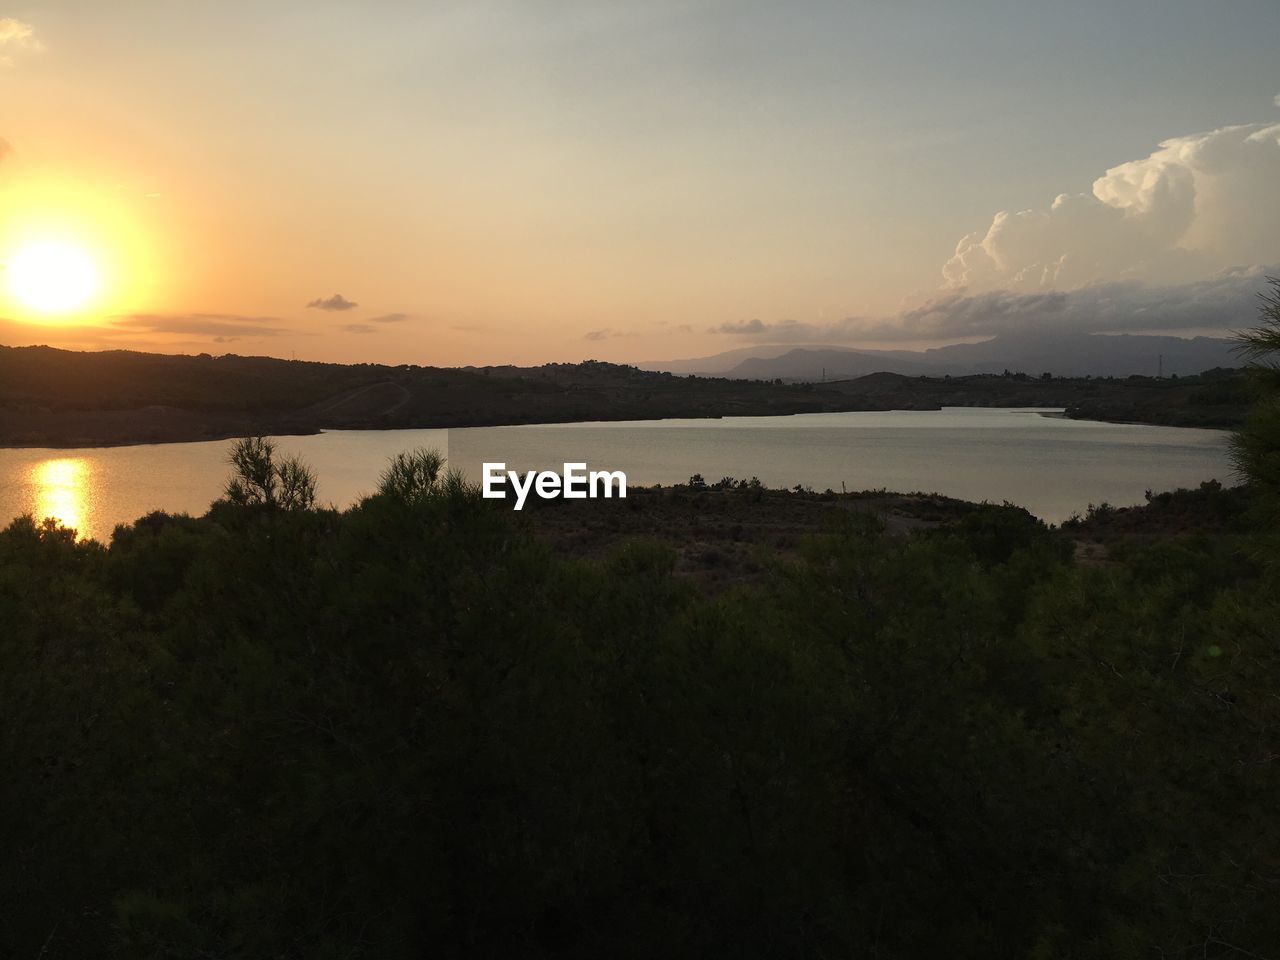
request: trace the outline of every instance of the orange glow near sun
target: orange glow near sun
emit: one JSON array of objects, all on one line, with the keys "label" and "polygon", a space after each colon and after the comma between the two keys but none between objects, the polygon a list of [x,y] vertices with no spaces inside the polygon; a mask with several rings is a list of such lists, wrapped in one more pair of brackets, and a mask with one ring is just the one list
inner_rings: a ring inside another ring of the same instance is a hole
[{"label": "orange glow near sun", "polygon": [[88,322],[139,308],[145,303],[153,272],[144,238],[126,203],[106,192],[64,184],[29,184],[9,194],[0,205],[0,316],[36,323]]}]

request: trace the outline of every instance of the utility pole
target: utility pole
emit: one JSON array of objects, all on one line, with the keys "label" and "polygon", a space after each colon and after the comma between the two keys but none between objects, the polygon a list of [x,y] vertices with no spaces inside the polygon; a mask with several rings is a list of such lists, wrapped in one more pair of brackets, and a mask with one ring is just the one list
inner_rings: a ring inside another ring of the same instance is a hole
[{"label": "utility pole", "polygon": [[1162,353],[1158,355],[1158,372],[1157,377],[1163,379],[1163,355]]}]

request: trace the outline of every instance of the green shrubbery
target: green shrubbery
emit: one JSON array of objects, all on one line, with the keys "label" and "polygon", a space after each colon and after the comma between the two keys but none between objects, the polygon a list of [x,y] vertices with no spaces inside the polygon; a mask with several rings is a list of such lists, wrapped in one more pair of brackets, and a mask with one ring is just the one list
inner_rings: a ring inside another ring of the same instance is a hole
[{"label": "green shrubbery", "polygon": [[557,558],[512,517],[416,454],[390,471],[382,492],[344,513],[221,503],[201,520],[155,514],[118,530],[107,549],[21,519],[0,534],[0,840],[0,954],[37,957],[661,956],[1106,957],[1263,955],[1280,937],[1269,886],[1280,847],[1274,828],[1278,573],[1226,543],[1202,539],[1131,548],[1101,567],[1075,566],[1064,538],[1011,507],[982,508],[945,530],[894,539],[860,513],[776,565],[763,583],[710,598],[676,575],[674,553],[662,544],[630,543],[599,564]]},{"label": "green shrubbery", "polygon": [[1273,530],[1280,530],[1280,278],[1269,278],[1270,290],[1261,296],[1261,324],[1241,336],[1242,350],[1249,364],[1251,378],[1257,398],[1245,426],[1236,436],[1234,450],[1238,465],[1259,490],[1260,498],[1259,508],[1265,520]]},{"label": "green shrubbery", "polygon": [[225,497],[230,503],[240,506],[254,506],[268,509],[305,510],[314,507],[316,480],[313,472],[296,457],[278,457],[275,441],[261,437],[250,437],[234,442],[228,459],[235,471],[225,485]]}]

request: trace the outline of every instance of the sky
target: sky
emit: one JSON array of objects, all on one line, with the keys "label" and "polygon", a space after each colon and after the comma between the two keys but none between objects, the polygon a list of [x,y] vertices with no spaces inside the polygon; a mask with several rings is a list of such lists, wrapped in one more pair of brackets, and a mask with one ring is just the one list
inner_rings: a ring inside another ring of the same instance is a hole
[{"label": "sky", "polygon": [[0,5],[0,343],[443,365],[688,358],[759,343],[922,347],[1028,329],[1217,333],[1247,325],[1265,273],[1280,273],[1280,74],[1274,54],[1275,0],[1092,2],[826,2],[539,0],[350,3],[40,2]]}]

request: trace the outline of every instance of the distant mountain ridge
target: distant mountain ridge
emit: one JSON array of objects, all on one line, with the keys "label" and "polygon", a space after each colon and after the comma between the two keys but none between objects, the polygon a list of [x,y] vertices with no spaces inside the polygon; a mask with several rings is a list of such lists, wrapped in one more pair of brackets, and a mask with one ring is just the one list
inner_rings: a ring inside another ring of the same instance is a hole
[{"label": "distant mountain ridge", "polygon": [[761,379],[781,379],[791,381],[806,381],[851,379],[876,373],[888,372],[897,374],[939,376],[940,372],[937,365],[919,360],[895,357],[879,352],[846,350],[838,348],[796,348],[774,358],[753,357],[738,363],[722,375],[732,378]]},{"label": "distant mountain ridge", "polygon": [[[678,375],[698,375],[721,376],[745,359],[767,359],[781,356],[796,349],[792,344],[762,344],[725,351],[717,354],[702,357],[638,362],[633,365],[639,369],[651,372],[666,372]],[[809,346],[804,349],[823,349],[846,352],[855,352],[850,348],[831,346]]]},{"label": "distant mountain ridge", "polygon": [[962,376],[1009,371],[1064,376],[1192,375],[1212,368],[1237,366],[1236,343],[1232,339],[1205,337],[1186,338],[1153,335],[1059,334],[1005,334],[988,340],[917,351],[875,351],[829,346],[789,348],[775,345],[739,349],[705,358],[639,364],[641,369],[745,379],[809,381],[850,379],[878,372],[934,376]]}]

